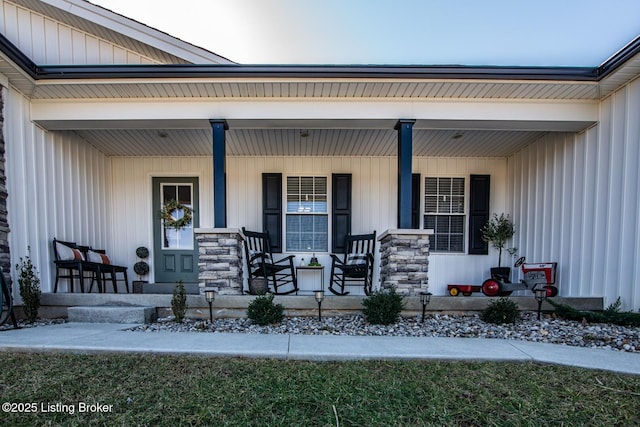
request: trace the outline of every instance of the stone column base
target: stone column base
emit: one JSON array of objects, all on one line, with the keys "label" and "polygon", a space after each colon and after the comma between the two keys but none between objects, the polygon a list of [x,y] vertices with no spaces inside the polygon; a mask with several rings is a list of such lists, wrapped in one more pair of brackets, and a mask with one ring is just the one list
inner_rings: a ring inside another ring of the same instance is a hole
[{"label": "stone column base", "polygon": [[422,292],[428,290],[428,273],[429,235],[433,235],[433,230],[397,229],[384,231],[379,238],[381,245],[381,265],[380,276],[382,289],[395,288],[398,294],[408,296],[417,296]]},{"label": "stone column base", "polygon": [[239,229],[196,229],[195,233],[199,256],[199,282],[200,294],[204,295],[204,288],[213,288],[221,295],[243,295],[243,287],[242,251],[243,237]]}]

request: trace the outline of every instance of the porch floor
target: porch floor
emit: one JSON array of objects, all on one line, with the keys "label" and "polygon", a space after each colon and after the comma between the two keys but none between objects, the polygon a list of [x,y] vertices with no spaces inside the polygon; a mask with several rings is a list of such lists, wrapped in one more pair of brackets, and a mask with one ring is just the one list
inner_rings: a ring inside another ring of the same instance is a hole
[{"label": "porch floor", "polygon": [[[159,318],[171,315],[171,294],[146,294],[50,293],[42,293],[40,316],[49,318],[68,317],[68,307],[113,304],[117,303],[155,307]],[[426,310],[430,313],[445,313],[458,314],[468,312],[477,312],[483,310],[492,299],[484,296],[457,297],[445,296],[433,296]],[[252,296],[233,296],[223,295],[217,296],[213,304],[214,316],[220,318],[230,317],[235,318],[245,317],[248,304],[256,297]],[[333,316],[361,312],[363,296],[340,296],[327,295],[322,304],[323,316]],[[274,301],[283,305],[287,316],[316,316],[318,307],[313,295],[288,296],[276,296]],[[583,310],[603,310],[604,302],[603,297],[575,298],[564,298],[558,297],[553,300]],[[186,317],[207,319],[209,315],[209,307],[204,297],[199,295],[187,295],[188,312]],[[517,303],[521,310],[537,311],[537,302],[533,296],[519,296],[509,298]],[[415,315],[422,312],[422,306],[418,297],[406,297],[404,315]],[[543,310],[552,311],[553,307],[547,303],[543,303]]]}]

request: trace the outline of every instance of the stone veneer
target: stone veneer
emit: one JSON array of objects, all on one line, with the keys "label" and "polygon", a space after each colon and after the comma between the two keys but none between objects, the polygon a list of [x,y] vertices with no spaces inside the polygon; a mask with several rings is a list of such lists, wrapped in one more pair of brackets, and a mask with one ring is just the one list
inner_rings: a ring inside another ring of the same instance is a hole
[{"label": "stone veneer", "polygon": [[392,229],[384,232],[379,238],[380,242],[381,260],[380,280],[382,290],[394,287],[399,294],[409,296],[418,296],[420,292],[428,290],[428,276],[429,235],[433,235],[433,230],[399,229]]},{"label": "stone veneer", "polygon": [[196,229],[195,234],[199,255],[199,282],[200,294],[204,294],[204,288],[213,288],[221,295],[243,295],[243,287],[242,250],[243,239],[240,230],[236,229]]},{"label": "stone veneer", "polygon": [[10,281],[10,276],[8,273],[11,267],[11,259],[8,239],[9,231],[9,227],[7,213],[7,199],[8,195],[6,186],[5,165],[5,160],[4,156],[5,152],[5,144],[3,128],[4,123],[3,116],[3,107],[2,88],[0,85],[0,266],[5,273],[5,277]]}]

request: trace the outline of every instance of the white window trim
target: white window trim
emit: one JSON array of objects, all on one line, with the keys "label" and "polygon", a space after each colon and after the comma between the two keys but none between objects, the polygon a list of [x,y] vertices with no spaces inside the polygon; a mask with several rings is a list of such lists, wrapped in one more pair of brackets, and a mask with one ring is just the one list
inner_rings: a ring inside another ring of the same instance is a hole
[{"label": "white window trim", "polygon": [[[282,225],[283,235],[282,237],[283,253],[305,253],[327,254],[331,253],[332,243],[332,224],[331,220],[332,204],[332,184],[331,175],[325,174],[290,173],[288,174],[283,174],[282,187],[282,207],[283,211],[282,220]],[[296,215],[325,215],[327,218],[327,251],[305,251],[291,250],[287,245],[287,214]],[[287,190],[287,182],[289,177],[297,177],[301,178],[305,177],[318,178],[326,178],[327,196],[327,212],[323,214],[321,213],[296,213],[287,211],[287,199],[288,195]]]},{"label": "white window trim", "polygon": [[[421,227],[424,229],[426,225],[425,217],[428,215],[446,215],[448,216],[455,215],[464,217],[463,224],[464,228],[463,235],[463,249],[461,252],[441,251],[433,251],[434,244],[430,245],[432,249],[430,249],[430,255],[441,256],[459,256],[468,255],[468,235],[469,201],[470,179],[470,175],[450,174],[443,173],[439,174],[421,173],[420,186],[421,184],[421,193],[420,213]],[[464,179],[464,213],[460,214],[446,214],[430,213],[426,212],[425,200],[426,194],[426,178],[460,178]]]},{"label": "white window trim", "polygon": [[[193,209],[193,204],[195,196],[194,184],[191,182],[186,183],[184,182],[178,182],[168,181],[166,182],[161,182],[159,186],[160,195],[159,198],[161,205],[159,209],[163,209],[163,187],[170,186],[186,186],[190,187],[191,200],[191,204],[187,206]],[[191,251],[195,249],[195,239],[190,239],[191,247],[180,247],[176,248],[164,247],[164,243],[161,244],[161,251],[175,251],[180,250]],[[195,228],[193,222],[188,226],[183,228],[192,229],[191,233],[193,238],[195,232]],[[163,221],[161,221],[161,233],[165,230],[165,226]]]}]

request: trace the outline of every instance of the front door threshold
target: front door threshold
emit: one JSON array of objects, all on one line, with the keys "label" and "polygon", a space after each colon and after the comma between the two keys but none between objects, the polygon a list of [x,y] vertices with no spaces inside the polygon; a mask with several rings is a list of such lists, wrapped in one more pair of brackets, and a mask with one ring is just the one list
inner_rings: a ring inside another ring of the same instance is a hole
[{"label": "front door threshold", "polygon": [[[177,285],[177,283],[150,283],[144,285],[142,289],[142,294],[172,294],[174,289]],[[200,292],[198,283],[183,283],[187,295],[199,295]]]}]

